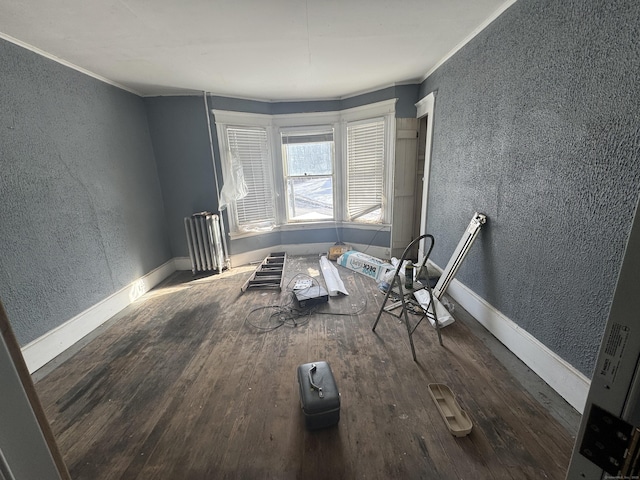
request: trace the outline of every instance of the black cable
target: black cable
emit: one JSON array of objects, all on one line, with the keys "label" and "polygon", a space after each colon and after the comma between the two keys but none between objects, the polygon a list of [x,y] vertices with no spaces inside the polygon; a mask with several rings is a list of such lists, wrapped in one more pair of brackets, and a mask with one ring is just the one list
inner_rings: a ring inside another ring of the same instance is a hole
[{"label": "black cable", "polygon": [[276,329],[280,327],[284,322],[280,321],[274,325],[265,327],[266,326],[259,325],[252,323],[249,319],[252,314],[258,311],[273,308],[278,309],[275,313],[268,317],[268,320],[271,321],[275,315],[279,315],[282,307],[278,305],[269,305],[267,306],[257,307],[249,311],[244,320],[244,322],[256,329],[264,331],[271,331]]},{"label": "black cable", "polygon": [[[288,302],[284,304],[272,305],[257,307],[249,311],[245,318],[244,322],[256,329],[267,332],[272,331],[285,325],[296,327],[305,325],[308,321],[312,310],[300,310],[292,307],[293,303],[293,292]],[[266,326],[257,324],[251,321],[250,317],[256,312],[270,309],[276,310],[266,320]],[[290,279],[285,288],[292,292],[291,284],[300,277],[304,277],[311,280],[311,286],[315,285],[320,286],[316,279],[306,274],[298,273]],[[307,317],[302,321],[297,320],[302,317]]]},{"label": "black cable", "polygon": [[358,310],[359,311],[349,313],[329,312],[316,311],[313,313],[320,315],[346,316],[354,316],[358,315],[362,313],[366,310],[367,306],[367,301],[365,297],[362,307]]},{"label": "black cable", "polygon": [[372,245],[373,241],[374,240],[378,233],[387,228],[387,226],[383,226],[376,230],[369,243],[365,248],[362,253],[366,253],[366,252],[371,245]]},{"label": "black cable", "polygon": [[343,245],[343,242],[341,241],[338,229],[337,222],[334,222],[334,227],[336,232],[336,236],[337,240],[336,245]]},{"label": "black cable", "polygon": [[[318,311],[317,308],[310,308],[302,310],[292,307],[293,301],[293,293],[286,304],[268,305],[254,308],[248,312],[244,320],[245,323],[258,330],[266,332],[275,330],[283,326],[297,327],[306,325],[310,320],[311,316],[315,314],[320,315],[345,316],[355,316],[364,312],[367,307],[367,299],[365,298],[361,308],[354,312],[349,313],[329,312]],[[251,321],[250,317],[256,312],[270,309],[275,310],[266,320],[267,327]],[[317,283],[315,279],[305,274],[297,274],[287,283],[287,288],[297,276],[305,276],[310,278]],[[304,320],[300,321],[301,317]]]},{"label": "black cable", "polygon": [[[291,301],[284,305],[270,305],[257,307],[249,311],[245,318],[244,322],[258,330],[265,331],[271,331],[286,325],[295,327],[305,325],[309,320],[310,315],[312,314],[312,310],[301,310],[288,306],[292,303]],[[266,326],[252,322],[249,318],[256,312],[270,309],[276,310],[266,318]],[[302,321],[297,320],[302,317],[307,317]]]}]

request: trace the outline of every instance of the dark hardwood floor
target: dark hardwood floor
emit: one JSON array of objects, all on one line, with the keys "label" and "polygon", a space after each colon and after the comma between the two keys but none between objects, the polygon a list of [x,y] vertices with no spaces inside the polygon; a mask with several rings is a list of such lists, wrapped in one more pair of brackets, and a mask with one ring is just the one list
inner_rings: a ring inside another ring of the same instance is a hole
[{"label": "dark hardwood floor", "polygon": [[[444,347],[438,345],[435,331],[425,321],[414,335],[418,362],[412,360],[405,326],[389,314],[382,317],[375,333],[370,330],[383,298],[373,280],[338,267],[350,296],[333,298],[315,314],[293,320],[269,308],[250,312],[257,307],[289,303],[290,292],[256,291],[239,292],[254,267],[245,267],[194,280],[190,272],[178,272],[115,317],[102,332],[69,358],[37,381],[36,388],[73,479],[356,478],[495,479],[564,479],[574,438],[494,357],[485,344],[461,321],[442,329]],[[337,427],[314,432],[305,431],[296,378],[296,366],[318,359],[330,362],[341,393],[341,419]],[[449,433],[426,389],[430,382],[447,383],[475,424],[470,435],[458,439]],[[292,257],[286,266],[285,285],[298,273],[319,275],[318,257]],[[244,321],[250,313],[248,321],[263,329],[285,322],[274,330],[261,330]]]}]

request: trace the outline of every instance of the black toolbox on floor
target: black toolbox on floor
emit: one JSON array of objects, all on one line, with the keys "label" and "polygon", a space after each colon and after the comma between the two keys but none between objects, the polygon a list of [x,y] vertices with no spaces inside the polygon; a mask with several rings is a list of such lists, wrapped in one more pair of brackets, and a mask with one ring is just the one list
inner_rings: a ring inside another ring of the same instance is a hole
[{"label": "black toolbox on floor", "polygon": [[340,395],[333,374],[329,365],[325,360],[311,363],[303,364],[298,367],[297,374],[300,391],[300,399],[305,418],[306,427],[311,430],[329,427],[338,423],[340,418]]}]

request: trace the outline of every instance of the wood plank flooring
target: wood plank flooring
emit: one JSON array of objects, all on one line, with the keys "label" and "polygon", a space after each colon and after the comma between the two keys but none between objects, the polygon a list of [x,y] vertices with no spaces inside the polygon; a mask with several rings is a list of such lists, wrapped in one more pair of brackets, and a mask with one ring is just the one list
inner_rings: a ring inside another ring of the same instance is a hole
[{"label": "wood plank flooring", "polygon": [[[444,346],[438,346],[436,333],[426,321],[414,334],[418,362],[413,362],[404,323],[385,313],[374,333],[370,330],[383,298],[372,280],[338,267],[350,296],[333,298],[313,315],[292,319],[269,308],[251,312],[257,307],[290,303],[290,291],[248,291],[241,295],[240,288],[254,269],[246,267],[195,280],[189,272],[179,272],[115,317],[102,333],[36,383],[37,390],[73,479],[133,479],[296,478],[537,479],[564,479],[573,443],[571,434],[513,378],[463,322],[456,322],[442,330]],[[341,419],[337,427],[314,432],[305,431],[296,378],[297,365],[316,360],[329,360],[341,393]],[[475,425],[469,437],[455,438],[448,432],[426,388],[432,381],[449,385]],[[317,257],[289,257],[284,286],[300,273],[321,277]],[[280,328],[266,330],[282,321]]]}]

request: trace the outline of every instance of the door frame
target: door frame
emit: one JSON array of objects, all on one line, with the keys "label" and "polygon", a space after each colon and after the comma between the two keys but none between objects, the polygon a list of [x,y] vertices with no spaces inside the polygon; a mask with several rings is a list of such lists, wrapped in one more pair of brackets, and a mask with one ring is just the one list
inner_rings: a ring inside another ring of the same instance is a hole
[{"label": "door frame", "polygon": [[576,439],[566,479],[583,478],[624,478],[613,475],[604,475],[603,469],[592,463],[580,452],[585,435],[589,432],[589,416],[594,404],[635,427],[640,426],[640,318],[637,313],[640,309],[640,296],[638,296],[638,281],[640,269],[640,200],[639,198],[627,243],[598,356],[594,369],[581,423]]},{"label": "door frame", "polygon": [[59,480],[70,480],[70,476],[38,397],[32,380],[2,303],[0,300],[0,380],[3,386],[3,391],[0,397],[0,422],[7,427],[5,431],[0,431],[0,479],[7,480],[26,478],[43,478]]},{"label": "door frame", "polygon": [[[427,234],[427,213],[430,175],[431,161],[431,155],[433,128],[434,111],[435,103],[435,92],[431,92],[415,104],[417,111],[416,117],[420,119],[426,116],[427,120],[425,140],[426,144],[425,149],[425,156],[421,207],[420,222],[420,235]],[[425,254],[425,242],[424,239],[419,242],[418,257],[418,262],[421,263]]]}]

